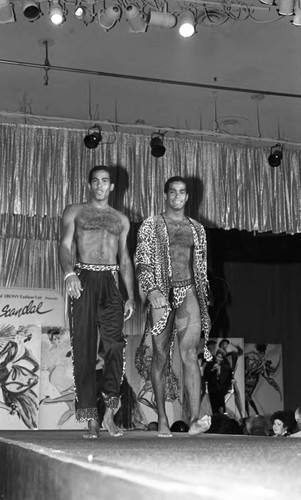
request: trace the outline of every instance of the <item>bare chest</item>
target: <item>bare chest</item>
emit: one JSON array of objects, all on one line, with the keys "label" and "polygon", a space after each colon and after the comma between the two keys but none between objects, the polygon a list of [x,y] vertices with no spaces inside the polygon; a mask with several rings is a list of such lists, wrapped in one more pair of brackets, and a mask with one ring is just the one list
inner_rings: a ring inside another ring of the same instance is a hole
[{"label": "bare chest", "polygon": [[175,221],[171,219],[166,218],[166,222],[168,231],[170,246],[177,246],[185,248],[189,248],[193,247],[194,243],[193,236],[189,221],[186,218],[182,221]]},{"label": "bare chest", "polygon": [[104,231],[115,236],[119,236],[122,231],[122,223],[120,217],[117,212],[109,207],[105,209],[97,209],[88,207],[81,210],[77,216],[75,220],[77,228],[80,231],[88,232],[93,231],[102,232]]}]

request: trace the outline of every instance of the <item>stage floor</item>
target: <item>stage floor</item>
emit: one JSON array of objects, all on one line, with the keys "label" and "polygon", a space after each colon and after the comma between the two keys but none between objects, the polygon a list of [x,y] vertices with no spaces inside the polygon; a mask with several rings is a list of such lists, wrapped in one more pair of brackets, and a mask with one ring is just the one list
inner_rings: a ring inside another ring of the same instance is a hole
[{"label": "stage floor", "polygon": [[193,438],[184,433],[175,433],[173,438],[158,438],[155,433],[146,431],[125,431],[124,436],[112,439],[104,430],[96,441],[84,439],[81,431],[0,431],[0,499],[5,500],[55,500],[134,499],[195,500],[301,500],[301,439],[203,434]]}]

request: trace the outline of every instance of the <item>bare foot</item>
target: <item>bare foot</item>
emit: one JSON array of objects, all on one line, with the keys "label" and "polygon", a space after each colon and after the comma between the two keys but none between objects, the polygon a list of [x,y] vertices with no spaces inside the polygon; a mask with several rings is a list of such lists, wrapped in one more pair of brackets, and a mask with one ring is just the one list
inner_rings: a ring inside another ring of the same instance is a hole
[{"label": "bare foot", "polygon": [[113,410],[107,408],[102,422],[102,427],[108,431],[110,435],[114,437],[118,437],[123,435],[123,432],[116,425],[113,419]]},{"label": "bare foot", "polygon": [[171,432],[167,421],[163,421],[165,422],[159,422],[158,425],[158,437],[168,438],[169,437],[173,437],[173,435]]},{"label": "bare foot", "polygon": [[88,432],[84,434],[83,433],[83,437],[87,439],[96,439],[98,438],[99,430],[99,425],[97,421],[93,419],[92,419],[88,421]]}]

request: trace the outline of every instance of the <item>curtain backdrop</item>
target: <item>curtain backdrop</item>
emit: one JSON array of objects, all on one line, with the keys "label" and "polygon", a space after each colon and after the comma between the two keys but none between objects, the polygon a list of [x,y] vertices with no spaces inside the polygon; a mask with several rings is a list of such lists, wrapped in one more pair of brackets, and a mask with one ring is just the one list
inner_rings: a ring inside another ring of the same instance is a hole
[{"label": "curtain backdrop", "polygon": [[198,138],[180,137],[163,139],[166,149],[164,157],[157,159],[151,156],[148,136],[135,134],[104,132],[102,143],[94,150],[85,149],[83,138],[87,131],[62,128],[30,125],[0,124],[0,286],[19,286],[52,288],[63,292],[62,274],[58,262],[57,247],[60,236],[61,216],[66,205],[87,200],[87,175],[90,169],[98,163],[115,166],[116,185],[111,202],[114,207],[125,212],[132,222],[137,222],[163,209],[163,185],[169,176],[182,175],[189,178],[190,184],[189,214],[203,221],[205,227],[234,228],[248,230],[296,233],[301,231],[300,155],[298,151],[284,149],[282,166],[272,169],[268,163],[269,148],[209,141]]}]

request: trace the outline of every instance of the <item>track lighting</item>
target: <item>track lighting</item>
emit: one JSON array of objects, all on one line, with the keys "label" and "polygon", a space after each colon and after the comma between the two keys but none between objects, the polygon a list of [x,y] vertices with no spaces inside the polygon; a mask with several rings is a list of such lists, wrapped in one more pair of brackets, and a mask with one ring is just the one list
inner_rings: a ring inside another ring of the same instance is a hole
[{"label": "track lighting", "polygon": [[89,130],[87,135],[85,136],[84,141],[85,146],[89,149],[93,149],[97,147],[100,142],[102,141],[101,129],[100,127],[95,125],[95,126],[90,129]]},{"label": "track lighting", "polygon": [[62,24],[65,20],[63,8],[61,6],[58,1],[54,0],[56,1],[52,1],[50,5],[50,20],[53,24],[57,26]]},{"label": "track lighting", "polygon": [[301,9],[298,1],[295,2],[294,11],[294,16],[292,22],[293,25],[296,26],[301,26]]},{"label": "track lighting", "polygon": [[283,156],[282,149],[284,148],[279,144],[274,145],[276,146],[271,147],[270,154],[268,158],[268,162],[271,167],[279,167],[281,163]]},{"label": "track lighting", "polygon": [[279,7],[278,11],[279,15],[285,15],[283,16],[289,15],[293,15],[294,13],[294,8],[295,0],[280,0],[279,3]]},{"label": "track lighting", "polygon": [[134,5],[128,5],[126,8],[125,15],[130,27],[130,32],[145,32],[147,27],[147,24],[143,16],[136,6]]},{"label": "track lighting", "polygon": [[192,36],[195,32],[195,25],[196,21],[195,16],[192,11],[187,10],[189,11],[184,11],[181,15],[179,21],[179,32],[181,36],[187,38]]},{"label": "track lighting", "polygon": [[92,12],[85,6],[81,4],[79,4],[76,8],[74,12],[75,17],[79,20],[83,22],[87,25],[91,23],[94,20],[94,16]]},{"label": "track lighting", "polygon": [[8,23],[17,21],[16,20],[14,10],[12,5],[9,0],[1,0],[0,3],[0,24]]},{"label": "track lighting", "polygon": [[177,20],[176,16],[168,12],[165,12],[150,10],[148,17],[148,21],[147,24],[149,25],[156,26],[164,28],[172,28],[176,25],[177,21]]},{"label": "track lighting", "polygon": [[26,18],[30,21],[34,21],[38,19],[41,15],[42,14],[40,8],[39,4],[34,0],[23,0],[23,13]]},{"label": "track lighting", "polygon": [[119,6],[117,5],[113,5],[105,9],[98,12],[98,22],[100,26],[107,30],[111,29],[121,17],[121,10]]},{"label": "track lighting", "polygon": [[152,134],[150,143],[151,151],[152,156],[156,157],[160,157],[164,156],[166,149],[163,144],[163,134],[159,133],[156,133]]}]

